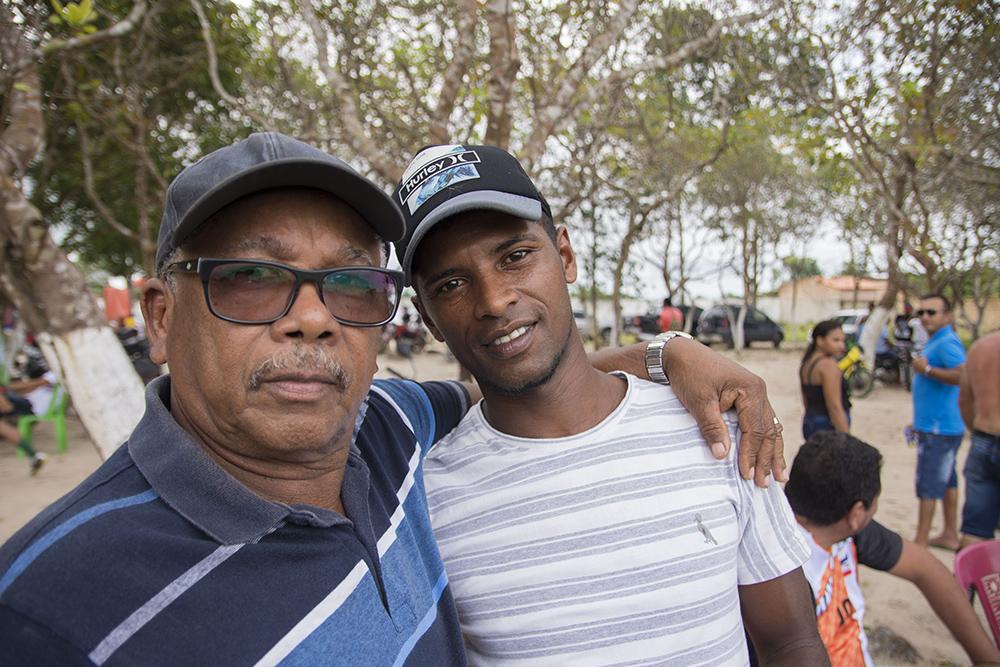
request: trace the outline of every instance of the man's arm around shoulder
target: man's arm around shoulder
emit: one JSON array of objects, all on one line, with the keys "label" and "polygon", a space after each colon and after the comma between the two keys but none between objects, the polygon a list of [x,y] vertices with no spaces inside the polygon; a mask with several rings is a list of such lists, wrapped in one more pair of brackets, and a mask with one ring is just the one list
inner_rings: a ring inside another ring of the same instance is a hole
[{"label": "man's arm around shoulder", "polygon": [[788,573],[764,582],[739,587],[742,614],[747,632],[750,636],[761,665],[796,666],[805,665],[830,666],[829,658],[818,632],[811,594],[801,568],[796,568]]}]

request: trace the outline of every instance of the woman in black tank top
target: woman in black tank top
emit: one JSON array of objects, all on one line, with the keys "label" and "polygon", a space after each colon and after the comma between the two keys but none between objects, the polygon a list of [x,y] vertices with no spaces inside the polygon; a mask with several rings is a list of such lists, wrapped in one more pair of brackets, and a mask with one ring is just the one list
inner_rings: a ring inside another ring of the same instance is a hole
[{"label": "woman in black tank top", "polygon": [[826,430],[850,432],[849,402],[846,385],[836,361],[846,350],[844,334],[839,321],[827,320],[816,325],[813,330],[812,337],[799,369],[800,383],[805,411],[803,422],[803,436],[806,440],[814,432]]}]

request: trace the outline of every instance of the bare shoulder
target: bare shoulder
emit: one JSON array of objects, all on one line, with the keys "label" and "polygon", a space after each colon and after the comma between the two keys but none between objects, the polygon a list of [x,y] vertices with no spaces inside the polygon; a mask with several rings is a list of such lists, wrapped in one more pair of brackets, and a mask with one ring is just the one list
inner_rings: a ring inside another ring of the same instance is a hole
[{"label": "bare shoulder", "polygon": [[841,373],[836,361],[832,356],[823,356],[815,365],[815,371],[822,377],[834,374],[839,376]]},{"label": "bare shoulder", "polygon": [[986,378],[995,378],[1000,372],[1000,330],[982,337],[973,344],[968,352],[965,365],[972,380],[977,377]]},{"label": "bare shoulder", "polygon": [[1000,353],[1000,331],[996,331],[980,338],[970,347],[968,354],[968,359],[975,359],[979,362],[986,362],[995,361]]}]

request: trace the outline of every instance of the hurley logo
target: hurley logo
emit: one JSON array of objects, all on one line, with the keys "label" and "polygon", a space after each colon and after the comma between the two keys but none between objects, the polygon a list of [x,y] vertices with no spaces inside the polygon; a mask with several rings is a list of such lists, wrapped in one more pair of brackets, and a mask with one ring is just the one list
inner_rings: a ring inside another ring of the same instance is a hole
[{"label": "hurley logo", "polygon": [[[401,205],[406,205],[411,196],[423,190],[425,185],[430,185],[435,193],[451,182],[464,180],[474,173],[477,178],[478,174],[473,167],[460,168],[467,165],[471,165],[481,162],[478,153],[458,145],[444,147],[435,147],[419,154],[411,164],[404,175],[398,193]],[[430,197],[425,195],[421,199],[420,203]],[[446,151],[442,155],[442,148]]]}]

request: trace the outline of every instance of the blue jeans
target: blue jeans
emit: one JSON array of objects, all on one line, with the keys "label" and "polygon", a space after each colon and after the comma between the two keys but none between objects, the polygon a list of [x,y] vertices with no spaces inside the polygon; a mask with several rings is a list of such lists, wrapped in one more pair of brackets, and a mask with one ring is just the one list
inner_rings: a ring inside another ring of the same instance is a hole
[{"label": "blue jeans", "polygon": [[919,499],[942,499],[947,488],[957,488],[956,455],[964,435],[950,435],[936,434],[917,431],[917,447],[916,494]]},{"label": "blue jeans", "polygon": [[[832,431],[836,430],[829,415],[810,414],[808,413],[803,416],[802,431],[804,440],[808,440],[811,435],[819,431]],[[850,425],[850,415],[847,415],[848,423]]]},{"label": "blue jeans", "polygon": [[962,512],[962,533],[986,539],[993,539],[995,527],[1000,519],[1000,436],[974,431],[971,437],[971,447],[963,470],[966,481],[966,497]]}]

